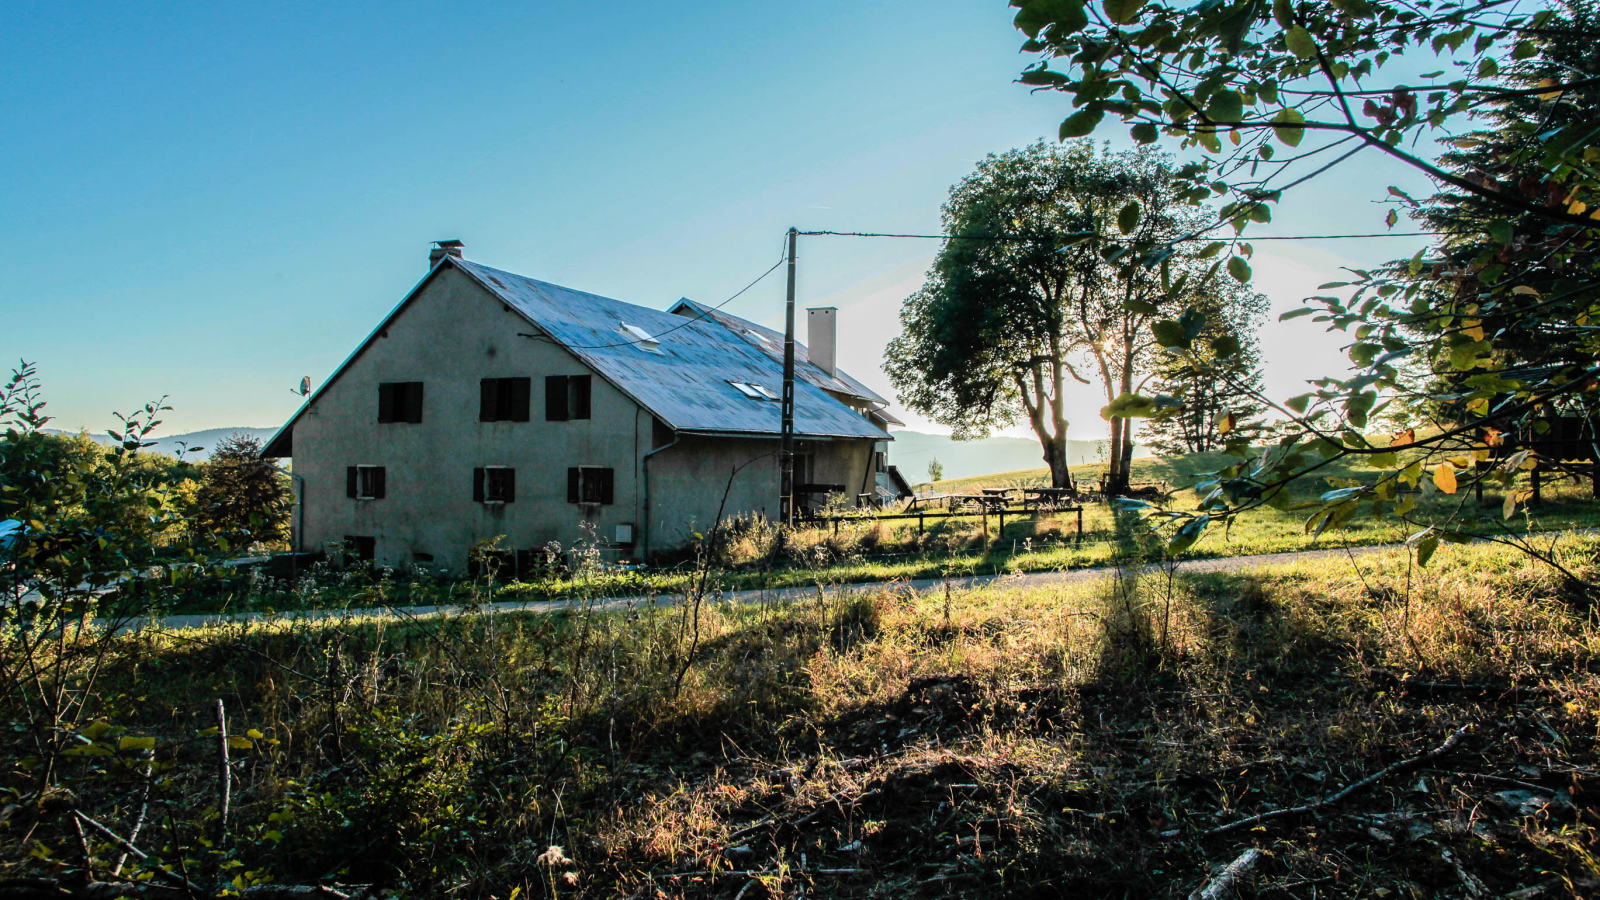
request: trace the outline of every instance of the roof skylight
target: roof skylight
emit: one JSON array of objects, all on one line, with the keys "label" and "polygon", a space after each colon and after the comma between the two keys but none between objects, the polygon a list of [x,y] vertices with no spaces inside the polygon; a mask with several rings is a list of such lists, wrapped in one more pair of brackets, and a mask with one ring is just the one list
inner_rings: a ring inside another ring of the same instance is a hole
[{"label": "roof skylight", "polygon": [[624,322],[620,324],[622,333],[644,350],[655,351],[659,346],[660,342],[644,329],[638,326],[630,325]]}]

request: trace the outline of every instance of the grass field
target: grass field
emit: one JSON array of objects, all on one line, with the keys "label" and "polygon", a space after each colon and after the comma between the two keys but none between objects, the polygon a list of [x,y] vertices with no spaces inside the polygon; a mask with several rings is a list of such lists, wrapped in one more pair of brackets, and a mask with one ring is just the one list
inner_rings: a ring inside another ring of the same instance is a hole
[{"label": "grass field", "polygon": [[[0,876],[66,880],[87,869],[104,878],[117,851],[94,833],[78,838],[68,809],[127,835],[149,790],[148,861],[131,860],[122,877],[145,877],[160,864],[198,884],[369,884],[402,896],[523,897],[1187,897],[1216,868],[1252,846],[1267,852],[1243,886],[1247,897],[1584,897],[1597,890],[1599,632],[1592,593],[1501,547],[1445,547],[1425,571],[1396,554],[1207,577],[1155,574],[1052,589],[912,592],[892,589],[784,606],[712,604],[620,614],[466,615],[411,621],[353,620],[124,635],[101,666],[76,656],[84,752],[57,762],[72,800],[14,800],[0,817]],[[1458,747],[1319,811],[1208,834],[1240,818],[1315,801],[1440,744],[1464,727]],[[222,699],[235,735],[257,734],[236,751],[231,837],[217,841],[215,703]],[[1588,580],[1600,575],[1600,540],[1576,536],[1556,548],[1563,565]],[[9,765],[37,753],[18,730],[0,736]]]},{"label": "grass field", "polygon": [[[712,583],[726,589],[802,586],[1017,572],[1059,571],[1160,554],[1134,516],[1091,503],[1084,511],[1085,540],[1078,542],[1072,514],[1008,519],[1003,532],[992,517],[985,528],[976,518],[940,522],[931,518],[920,535],[915,521],[842,523],[838,529],[803,529],[785,538],[780,550],[774,550],[775,532],[748,521],[733,523],[717,551]],[[693,563],[628,573],[597,571],[519,581],[504,579],[490,587],[448,579],[374,578],[325,569],[308,581],[235,581],[219,589],[194,594],[174,605],[173,612],[250,611],[457,603],[475,599],[573,599],[593,595],[614,596],[683,593],[695,572]],[[1213,526],[1183,557],[1237,556],[1401,542],[1414,530],[1403,523],[1361,517],[1314,540],[1304,528],[1308,512],[1264,508],[1242,515],[1231,527]],[[1543,504],[1503,520],[1500,492],[1488,489],[1481,505],[1466,491],[1453,496],[1434,492],[1422,494],[1418,511],[1425,515],[1451,515],[1456,526],[1490,533],[1556,531],[1600,526],[1600,502],[1593,501],[1589,485],[1562,481],[1545,484]],[[1163,481],[1176,489],[1171,506],[1180,509],[1195,504],[1194,475],[1223,465],[1221,455],[1134,460],[1134,481]],[[971,494],[984,487],[1021,487],[1048,484],[1047,470],[1039,469],[936,483],[937,491]],[[1332,487],[1328,481],[1370,475],[1372,470],[1343,461],[1296,486],[1296,493],[1309,500]],[[1074,474],[1087,483],[1097,480],[1103,465],[1074,467]]]}]

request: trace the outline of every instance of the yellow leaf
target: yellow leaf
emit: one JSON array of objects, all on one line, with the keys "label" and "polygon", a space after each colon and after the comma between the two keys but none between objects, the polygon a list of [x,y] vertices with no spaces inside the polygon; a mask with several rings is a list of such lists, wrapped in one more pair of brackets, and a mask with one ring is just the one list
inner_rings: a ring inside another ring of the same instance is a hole
[{"label": "yellow leaf", "polygon": [[155,738],[151,737],[137,737],[125,736],[119,739],[119,750],[153,750],[155,746]]},{"label": "yellow leaf", "polygon": [[229,737],[227,742],[230,749],[251,749],[254,745],[250,739],[242,736],[235,735]]},{"label": "yellow leaf", "polygon": [[1568,206],[1567,210],[1568,214],[1579,215],[1586,211],[1588,207],[1586,203],[1580,200],[1574,200]]},{"label": "yellow leaf", "polygon": [[1485,332],[1481,325],[1481,319],[1472,319],[1463,321],[1463,333],[1470,337],[1475,341],[1480,341],[1484,340]]},{"label": "yellow leaf", "polygon": [[[1543,92],[1538,95],[1541,100],[1552,100],[1561,96],[1562,90],[1556,90]],[[1554,80],[1549,78],[1544,78],[1535,86],[1540,87],[1554,87],[1559,83]]]},{"label": "yellow leaf", "polygon": [[1524,285],[1520,285],[1512,288],[1512,294],[1521,294],[1534,296],[1536,298],[1542,297],[1541,292],[1532,287]]},{"label": "yellow leaf", "polygon": [[1455,468],[1448,463],[1441,463],[1434,469],[1433,480],[1436,487],[1445,494],[1454,494],[1458,487],[1455,472]]},{"label": "yellow leaf", "polygon": [[252,728],[246,731],[246,737],[257,740],[264,738],[264,734],[256,729]]}]

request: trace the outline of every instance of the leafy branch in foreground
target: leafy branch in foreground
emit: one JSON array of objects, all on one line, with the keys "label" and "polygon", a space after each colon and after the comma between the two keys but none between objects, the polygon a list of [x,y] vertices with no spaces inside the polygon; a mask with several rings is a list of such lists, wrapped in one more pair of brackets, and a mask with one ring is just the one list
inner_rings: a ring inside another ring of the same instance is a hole
[{"label": "leafy branch in foreground", "polygon": [[[1261,449],[1239,435],[1224,447],[1238,461],[1201,480],[1198,510],[1154,514],[1173,526],[1172,546],[1188,547],[1208,525],[1263,505],[1310,511],[1305,530],[1318,535],[1364,512],[1396,518],[1415,527],[1411,542],[1424,563],[1441,540],[1486,539],[1510,543],[1555,564],[1503,523],[1532,498],[1540,473],[1581,470],[1600,455],[1594,424],[1596,326],[1600,305],[1592,270],[1600,133],[1593,114],[1600,76],[1594,57],[1600,26],[1584,1],[1549,9],[1508,2],[1389,3],[1378,0],[1205,2],[1186,8],[1140,0],[1108,0],[1097,7],[1071,0],[1027,0],[1015,20],[1042,61],[1022,74],[1022,83],[1070,94],[1078,108],[1062,125],[1063,138],[1089,133],[1111,112],[1147,144],[1166,134],[1202,156],[1179,171],[1191,203],[1227,197],[1215,226],[1233,226],[1230,272],[1247,281],[1248,225],[1267,222],[1287,192],[1367,150],[1396,158],[1433,178],[1440,193],[1425,203],[1390,187],[1387,224],[1396,225],[1402,208],[1441,234],[1436,249],[1322,288],[1335,292],[1288,316],[1309,315],[1350,336],[1351,376],[1323,378],[1307,394],[1278,405],[1243,383],[1235,386],[1283,418],[1280,441]],[[1332,485],[1315,500],[1297,499],[1291,489],[1336,460],[1353,457],[1379,470],[1373,477]],[[1196,331],[1179,320],[1153,325],[1155,337],[1180,359],[1193,362]],[[1476,513],[1462,489],[1489,483],[1505,490],[1499,525]],[[1443,68],[1419,84],[1388,76],[1406,54],[1438,57]],[[1416,147],[1426,137],[1474,152],[1429,160]],[[1460,497],[1442,513],[1422,514],[1417,498],[1432,491]],[[1376,423],[1403,411],[1415,421],[1386,431]],[[1164,247],[1137,247],[1148,264]]]}]

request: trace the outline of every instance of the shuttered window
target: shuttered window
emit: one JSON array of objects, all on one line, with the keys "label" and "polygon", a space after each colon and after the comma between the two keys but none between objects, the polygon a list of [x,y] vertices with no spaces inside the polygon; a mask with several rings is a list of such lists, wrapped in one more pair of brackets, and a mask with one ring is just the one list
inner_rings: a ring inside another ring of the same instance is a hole
[{"label": "shuttered window", "polygon": [[531,378],[486,378],[481,380],[480,422],[503,421],[524,422],[529,421],[531,385]]},{"label": "shuttered window", "polygon": [[568,503],[605,504],[614,504],[614,470],[609,468],[586,466],[568,468]]},{"label": "shuttered window", "polygon": [[509,503],[515,501],[515,469],[498,465],[473,469],[473,498],[474,502],[493,503]]},{"label": "shuttered window", "polygon": [[396,423],[407,423],[416,424],[422,422],[423,391],[423,382],[379,383],[379,400],[378,421],[385,424]]},{"label": "shuttered window", "polygon": [[578,419],[589,419],[591,415],[591,376],[546,376],[546,421],[564,421]]},{"label": "shuttered window", "polygon": [[386,469],[380,466],[358,465],[347,467],[347,497],[366,500],[383,499],[386,495]]}]

